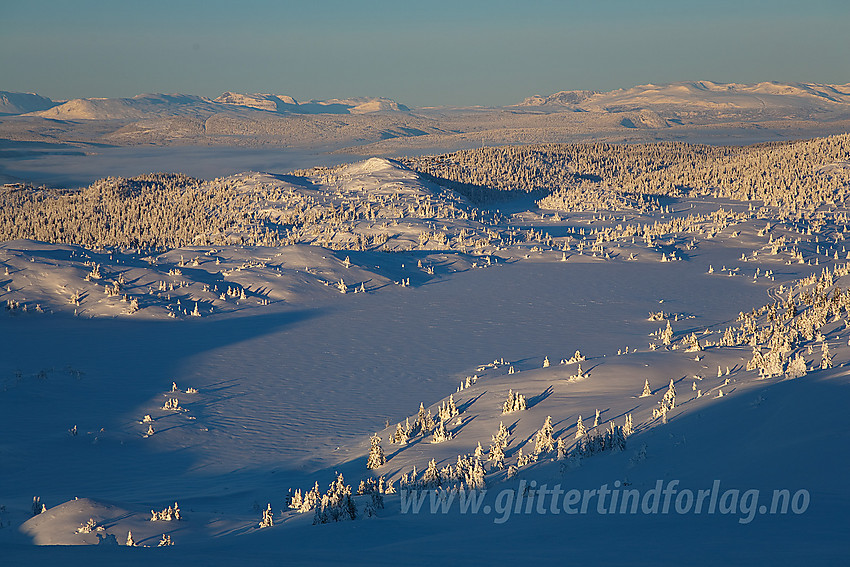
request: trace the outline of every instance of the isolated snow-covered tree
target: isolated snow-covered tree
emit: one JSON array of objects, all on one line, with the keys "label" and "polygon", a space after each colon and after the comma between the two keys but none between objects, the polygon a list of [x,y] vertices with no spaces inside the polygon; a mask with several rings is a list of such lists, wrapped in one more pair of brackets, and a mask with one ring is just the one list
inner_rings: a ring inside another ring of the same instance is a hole
[{"label": "isolated snow-covered tree", "polygon": [[366,466],[370,469],[376,469],[382,466],[386,463],[386,459],[380,443],[380,437],[375,433],[370,440],[371,444]]},{"label": "isolated snow-covered tree", "polygon": [[135,542],[133,538],[132,533],[131,531],[128,531],[128,533],[125,545],[131,547],[135,546]]},{"label": "isolated snow-covered tree", "polygon": [[262,518],[259,524],[259,528],[272,527],[274,524],[273,513],[272,508],[270,502],[266,508],[267,509],[263,510]]},{"label": "isolated snow-covered tree", "polygon": [[652,392],[648,379],[646,379],[642,394],[641,393],[640,397],[648,397],[652,396]]},{"label": "isolated snow-covered tree", "polygon": [[599,423],[600,414],[600,410],[597,408],[595,411],[595,415],[594,419],[593,428],[598,427]]}]

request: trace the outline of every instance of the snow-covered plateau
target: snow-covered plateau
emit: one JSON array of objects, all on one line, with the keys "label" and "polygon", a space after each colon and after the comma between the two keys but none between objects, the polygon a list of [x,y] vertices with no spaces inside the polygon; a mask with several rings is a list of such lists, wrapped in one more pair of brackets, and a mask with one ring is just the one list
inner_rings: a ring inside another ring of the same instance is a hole
[{"label": "snow-covered plateau", "polygon": [[[347,164],[277,173],[251,171],[210,179],[167,173],[103,178],[77,190],[10,182],[0,190],[0,552],[3,564],[112,565],[274,563],[325,565],[523,564],[540,561],[595,565],[842,564],[850,551],[847,539],[850,377],[849,135],[737,147],[670,142],[625,145],[549,144],[489,147],[400,159],[375,157]],[[261,108],[298,103],[278,96],[230,94],[218,103]],[[580,104],[598,95],[559,96],[526,101],[525,106]],[[688,86],[722,96],[715,84]],[[769,84],[750,93],[773,96]]]}]

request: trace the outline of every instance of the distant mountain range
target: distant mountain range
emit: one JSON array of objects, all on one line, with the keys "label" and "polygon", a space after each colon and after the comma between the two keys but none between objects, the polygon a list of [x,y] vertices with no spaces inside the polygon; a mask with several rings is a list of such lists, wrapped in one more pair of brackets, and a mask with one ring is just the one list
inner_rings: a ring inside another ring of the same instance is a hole
[{"label": "distant mountain range", "polygon": [[233,113],[261,111],[282,114],[360,114],[387,111],[409,111],[408,107],[384,97],[366,97],[320,101],[315,99],[302,104],[290,96],[269,94],[241,94],[226,92],[214,99],[189,94],[141,94],[131,98],[84,98],[65,101],[54,101],[33,93],[17,93],[0,91],[0,113],[8,115],[20,115],[25,114],[57,119],[107,120],[139,119],[149,117],[187,116],[200,118],[222,113]]},{"label": "distant mountain range", "polygon": [[833,107],[850,104],[850,83],[839,85],[808,83],[792,83],[764,82],[752,85],[732,83],[716,83],[709,81],[680,82],[663,85],[648,84],[605,92],[581,90],[563,91],[546,96],[535,95],[514,106],[521,107],[535,107],[592,111],[622,111],[658,107],[679,107],[685,110],[743,110],[747,109],[758,110],[767,107],[782,107],[805,108],[825,105]]},{"label": "distant mountain range", "polygon": [[[344,153],[365,156],[394,156],[444,152],[487,145],[511,145],[591,141],[616,143],[670,140],[725,144],[806,138],[850,132],[850,85],[764,82],[753,85],[698,81],[656,85],[650,84],[605,92],[574,90],[532,96],[516,104],[497,107],[434,107],[410,108],[389,98],[377,97],[300,101],[283,94],[226,92],[215,98],[186,94],[143,94],[130,98],[87,98],[56,102],[33,93],[0,92],[0,139],[22,144],[32,152],[37,143],[72,147],[167,146],[204,146],[277,147],[329,154],[328,163],[336,163]],[[0,173],[13,169],[0,163]]]},{"label": "distant mountain range", "polygon": [[[695,114],[731,112],[758,113],[789,112],[795,116],[850,109],[850,83],[842,85],[807,83],[762,82],[757,84],[717,83],[709,81],[695,81],[658,85],[650,84],[604,92],[584,90],[567,90],[544,96],[534,95],[517,104],[503,107],[507,109],[531,109],[547,112],[643,112],[637,121],[646,127],[664,127],[668,119],[675,121],[676,115],[691,116]],[[380,112],[406,112],[412,109],[389,98],[373,97],[321,100],[299,102],[289,95],[259,93],[249,94],[226,92],[214,99],[188,94],[141,94],[131,98],[84,98],[65,101],[53,101],[37,94],[0,91],[0,114],[37,116],[56,119],[131,120],[152,117],[186,117],[205,118],[218,114],[271,113],[280,115],[361,114]]]}]

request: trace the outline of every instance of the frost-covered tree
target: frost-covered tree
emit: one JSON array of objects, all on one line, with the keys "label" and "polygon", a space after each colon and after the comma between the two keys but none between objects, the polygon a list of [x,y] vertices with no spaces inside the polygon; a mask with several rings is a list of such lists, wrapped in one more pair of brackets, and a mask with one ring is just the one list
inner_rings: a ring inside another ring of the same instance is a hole
[{"label": "frost-covered tree", "polygon": [[554,449],[555,441],[553,436],[554,430],[552,425],[551,416],[547,416],[541,429],[536,433],[535,440],[534,454],[538,455],[551,452]]},{"label": "frost-covered tree", "polygon": [[439,469],[437,468],[435,459],[431,459],[429,462],[427,467],[423,474],[421,481],[424,488],[434,489],[440,487],[443,479]]},{"label": "frost-covered tree", "polygon": [[666,327],[660,334],[660,337],[664,345],[670,345],[672,341],[673,331],[669,321],[668,319]]},{"label": "frost-covered tree", "polygon": [[506,414],[518,411],[524,411],[527,407],[527,403],[525,398],[522,394],[518,393],[515,394],[512,389],[511,389],[507,398],[502,407],[502,413]]},{"label": "frost-covered tree", "polygon": [[131,531],[128,531],[128,533],[125,545],[128,546],[132,547],[136,545]]},{"label": "frost-covered tree", "polygon": [[269,502],[266,509],[263,511],[262,518],[259,524],[259,528],[272,527],[274,524],[273,511]]},{"label": "frost-covered tree", "polygon": [[380,437],[375,433],[370,440],[371,444],[366,466],[370,469],[376,469],[382,466],[386,463],[386,459],[380,443]]},{"label": "frost-covered tree", "polygon": [[668,410],[675,408],[676,389],[675,388],[673,379],[671,379],[667,390],[664,395],[662,399],[662,405],[666,406]]},{"label": "frost-covered tree", "polygon": [[402,445],[406,444],[409,440],[410,434],[410,429],[409,418],[405,426],[402,426],[402,424],[398,422],[395,432],[391,435],[389,439],[391,443],[396,443]]},{"label": "frost-covered tree", "polygon": [[579,414],[577,421],[576,429],[575,438],[578,439],[582,437],[586,434],[586,430],[583,424],[582,418]]},{"label": "frost-covered tree", "polygon": [[46,510],[46,507],[38,496],[34,496],[33,499],[31,510],[32,508],[32,515],[35,516],[40,514]]},{"label": "frost-covered tree", "polygon": [[625,419],[625,423],[622,430],[623,436],[627,438],[633,434],[634,430],[632,417],[631,413],[627,414]]},{"label": "frost-covered tree", "polygon": [[832,368],[833,364],[833,357],[829,350],[829,345],[825,340],[822,344],[822,352],[821,369],[825,369]]},{"label": "frost-covered tree", "polygon": [[797,353],[795,357],[790,362],[786,371],[787,378],[796,378],[805,376],[808,371],[806,362],[801,353]]},{"label": "frost-covered tree", "polygon": [[557,443],[557,460],[561,461],[567,458],[567,448],[566,444],[562,438],[558,438]]},{"label": "frost-covered tree", "polygon": [[652,392],[648,379],[647,380],[646,378],[644,387],[642,393],[639,397],[648,397],[652,396]]},{"label": "frost-covered tree", "polygon": [[432,442],[435,443],[440,443],[451,439],[452,435],[446,429],[444,420],[440,420],[434,430]]}]

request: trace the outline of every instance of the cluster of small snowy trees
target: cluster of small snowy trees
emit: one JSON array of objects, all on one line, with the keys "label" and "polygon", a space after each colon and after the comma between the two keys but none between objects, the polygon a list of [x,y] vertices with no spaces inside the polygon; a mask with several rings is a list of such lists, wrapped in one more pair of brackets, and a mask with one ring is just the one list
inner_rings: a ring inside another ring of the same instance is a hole
[{"label": "cluster of small snowy trees", "polygon": [[433,433],[432,442],[439,443],[450,439],[454,436],[448,431],[446,423],[459,415],[459,411],[454,401],[453,395],[450,395],[449,400],[441,403],[438,409],[438,418],[436,422],[430,409],[426,411],[422,402],[413,424],[410,421],[410,417],[406,419],[404,424],[398,423],[396,429],[388,438],[391,443],[404,445],[417,436],[426,436]]},{"label": "cluster of small snowy trees", "polygon": [[819,366],[823,369],[833,367],[833,357],[824,333],[828,325],[850,317],[850,293],[834,285],[836,279],[850,273],[850,267],[846,264],[838,264],[831,270],[825,267],[819,275],[815,274],[801,281],[796,295],[790,290],[786,301],[782,304],[776,302],[739,315],[737,327],[727,328],[720,343],[723,346],[749,345],[753,350],[752,358],[747,362],[746,370],[757,370],[760,376],[767,378],[778,376],[799,377],[804,375],[810,370],[803,354],[804,349],[811,355],[813,343],[821,343],[821,358]]},{"label": "cluster of small snowy trees", "polygon": [[628,436],[631,432],[631,418],[629,415],[626,422],[628,427],[628,433],[626,427],[616,425],[613,421],[609,423],[609,426],[602,431],[598,431],[598,428],[594,428],[590,431],[586,433],[578,439],[573,449],[573,453],[577,456],[582,457],[588,457],[606,451],[620,451],[626,449],[626,441]]},{"label": "cluster of small snowy trees", "polygon": [[374,516],[378,510],[384,508],[383,499],[383,494],[394,494],[396,490],[392,481],[386,481],[382,475],[379,479],[369,478],[361,481],[356,497],[369,497],[360,513],[350,485],[345,485],[343,474],[338,474],[334,481],[330,483],[327,491],[322,494],[317,481],[312,489],[302,494],[301,490],[290,491],[286,499],[286,504],[289,509],[302,513],[314,512],[313,524],[321,524]]},{"label": "cluster of small snowy trees", "polygon": [[410,472],[402,474],[399,483],[399,488],[403,490],[427,490],[440,489],[444,490],[475,489],[484,488],[486,481],[484,468],[480,458],[475,455],[459,455],[455,464],[449,463],[442,467],[438,467],[435,459],[430,460],[425,470],[419,476],[415,466]]},{"label": "cluster of small snowy trees", "polygon": [[525,397],[519,393],[515,393],[510,388],[508,396],[502,407],[502,413],[507,414],[519,411],[524,411],[527,407],[527,403]]},{"label": "cluster of small snowy trees", "polygon": [[151,517],[150,521],[154,522],[157,521],[180,521],[182,518],[181,511],[177,502],[173,506],[169,506],[161,511],[151,510]]}]

